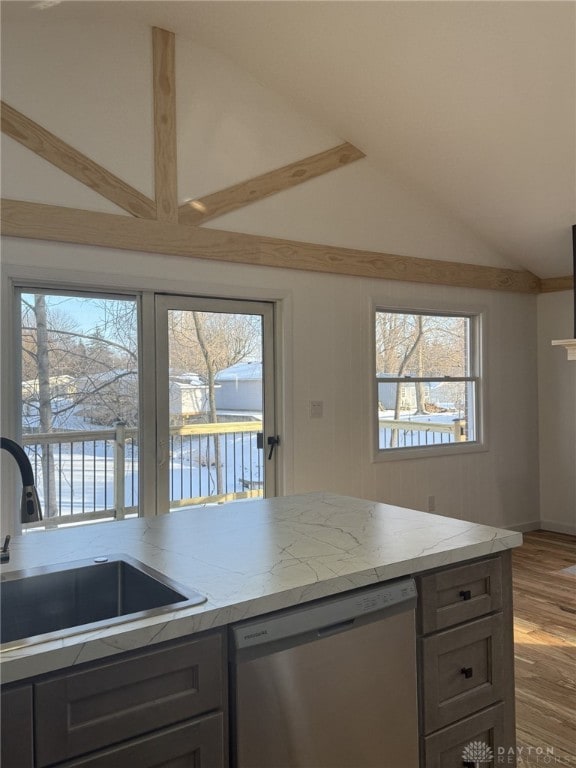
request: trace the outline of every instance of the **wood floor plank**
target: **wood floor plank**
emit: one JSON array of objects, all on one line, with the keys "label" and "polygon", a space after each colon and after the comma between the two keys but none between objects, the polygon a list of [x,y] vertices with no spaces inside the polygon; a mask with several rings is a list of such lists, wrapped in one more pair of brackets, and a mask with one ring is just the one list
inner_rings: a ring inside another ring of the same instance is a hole
[{"label": "wood floor plank", "polygon": [[576,564],[576,537],[543,531],[524,534],[524,545],[513,552],[515,656],[518,765],[533,768],[548,765],[576,767],[576,575],[563,573],[563,569]]}]

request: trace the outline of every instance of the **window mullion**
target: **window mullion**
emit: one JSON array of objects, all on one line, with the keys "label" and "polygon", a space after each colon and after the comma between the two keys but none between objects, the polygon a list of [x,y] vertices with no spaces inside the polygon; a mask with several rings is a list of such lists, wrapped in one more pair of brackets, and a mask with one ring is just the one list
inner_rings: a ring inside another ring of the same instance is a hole
[{"label": "window mullion", "polygon": [[400,383],[404,384],[426,382],[436,383],[465,382],[472,382],[477,381],[477,377],[472,376],[454,377],[417,377],[407,376],[405,377],[377,377],[377,382],[382,383]]},{"label": "window mullion", "polygon": [[157,490],[156,475],[157,459],[156,448],[157,444],[156,393],[156,360],[154,294],[150,292],[145,292],[140,296],[139,309],[140,314],[139,333],[140,387],[140,424],[139,447],[139,504],[141,516],[155,516],[157,508]]}]

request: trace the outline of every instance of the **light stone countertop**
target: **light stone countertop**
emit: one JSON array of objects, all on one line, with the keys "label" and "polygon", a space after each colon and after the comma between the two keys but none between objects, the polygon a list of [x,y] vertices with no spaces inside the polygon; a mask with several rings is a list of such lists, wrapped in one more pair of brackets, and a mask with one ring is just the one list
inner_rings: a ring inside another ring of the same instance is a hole
[{"label": "light stone countertop", "polygon": [[154,518],[141,518],[54,531],[32,533],[12,538],[10,563],[3,565],[0,573],[120,553],[127,554],[208,598],[202,605],[1,652],[0,671],[2,682],[9,682],[191,634],[360,587],[514,548],[523,542],[520,533],[380,503],[321,492],[178,511]]}]

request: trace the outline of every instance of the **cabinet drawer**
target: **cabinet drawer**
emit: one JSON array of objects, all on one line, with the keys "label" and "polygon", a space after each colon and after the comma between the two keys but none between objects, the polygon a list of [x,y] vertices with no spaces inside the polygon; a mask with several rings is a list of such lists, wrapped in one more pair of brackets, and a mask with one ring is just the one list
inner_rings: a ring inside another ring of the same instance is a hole
[{"label": "cabinet drawer", "polygon": [[493,558],[471,564],[425,575],[419,579],[419,592],[421,603],[421,633],[426,634],[450,627],[502,609],[502,566],[500,558]]},{"label": "cabinet drawer", "polygon": [[168,728],[101,752],[62,764],[59,768],[127,768],[132,765],[141,768],[195,768],[224,768],[223,745],[223,714],[215,713],[192,721]]},{"label": "cabinet drawer", "polygon": [[4,768],[33,768],[33,726],[32,686],[28,685],[14,689],[2,690],[0,707],[1,717],[1,732],[0,765]]},{"label": "cabinet drawer", "polygon": [[492,704],[502,698],[504,689],[503,648],[503,629],[502,614],[499,613],[420,640],[421,646],[424,733],[428,734]]},{"label": "cabinet drawer", "polygon": [[[477,764],[474,759],[474,746],[477,751],[476,758],[479,763],[490,765],[496,764],[499,747],[507,755],[503,722],[504,718],[504,704],[499,704],[465,719],[452,726],[443,729],[424,739],[423,754],[423,768],[463,768],[468,765],[472,768]],[[495,760],[482,760],[482,758],[490,758],[489,749]],[[472,742],[477,742],[473,747]]]},{"label": "cabinet drawer", "polygon": [[36,752],[38,768],[92,752],[221,707],[223,699],[222,641],[220,633],[125,657],[115,657],[110,661],[48,679],[37,684],[35,694],[36,736]]}]

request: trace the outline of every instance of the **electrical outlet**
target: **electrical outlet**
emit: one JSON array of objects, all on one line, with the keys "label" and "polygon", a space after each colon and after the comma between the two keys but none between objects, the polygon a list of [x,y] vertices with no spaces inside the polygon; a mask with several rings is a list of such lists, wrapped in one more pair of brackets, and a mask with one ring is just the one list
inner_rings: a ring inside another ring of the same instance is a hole
[{"label": "electrical outlet", "polygon": [[435,496],[433,495],[429,495],[428,498],[427,511],[430,512],[434,512],[436,509],[436,503]]},{"label": "electrical outlet", "polygon": [[310,418],[323,418],[323,401],[310,401]]}]

